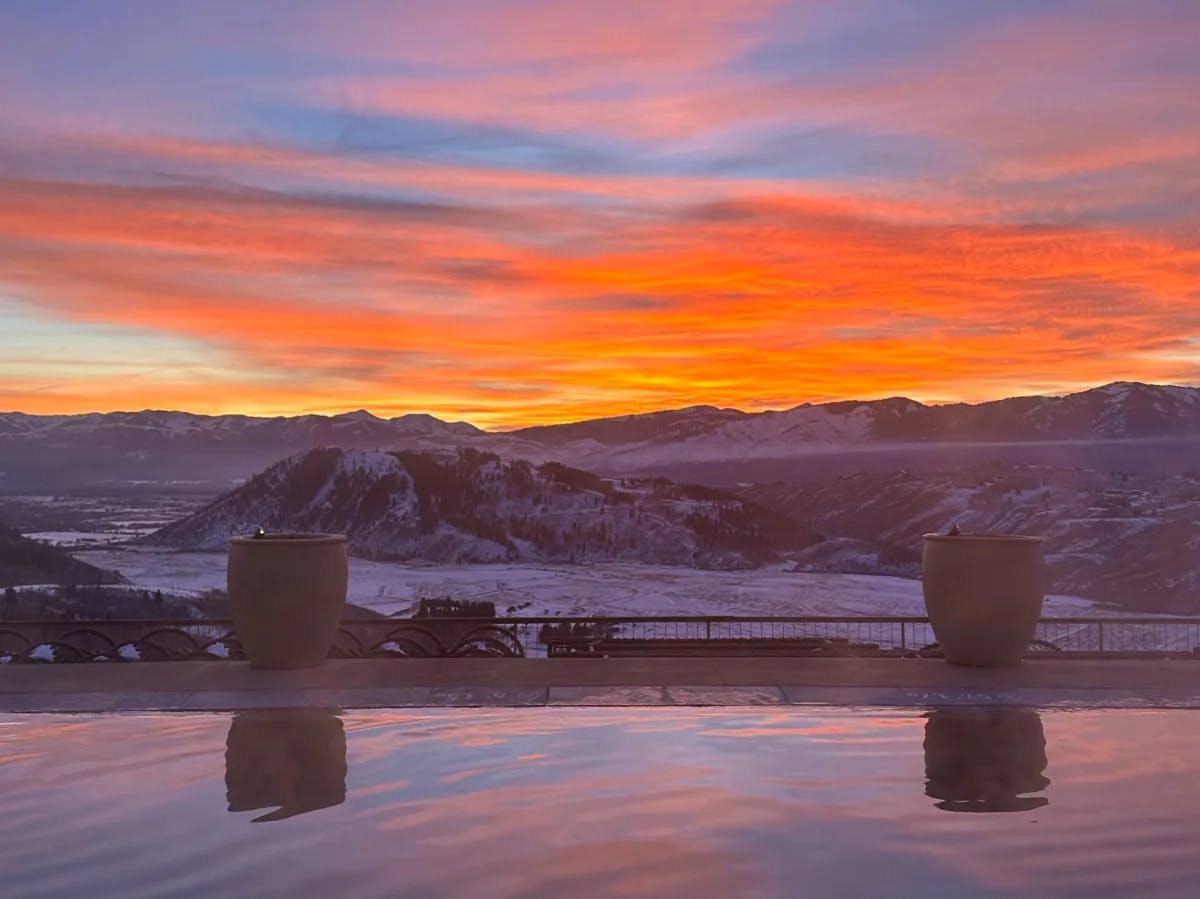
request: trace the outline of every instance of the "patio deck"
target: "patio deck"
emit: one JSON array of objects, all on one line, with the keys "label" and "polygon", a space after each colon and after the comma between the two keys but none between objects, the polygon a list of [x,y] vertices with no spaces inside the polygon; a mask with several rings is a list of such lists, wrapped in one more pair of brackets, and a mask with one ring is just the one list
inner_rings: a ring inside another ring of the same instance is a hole
[{"label": "patio deck", "polygon": [[1015,669],[970,669],[921,658],[686,658],[574,659],[468,658],[460,659],[332,659],[319,668],[290,671],[255,670],[243,661],[0,665],[0,712],[220,711],[253,708],[310,706],[343,708],[474,707],[628,705],[800,705],[923,706],[1004,704],[1049,707],[1200,707],[1200,664],[1187,659],[1029,659]]}]

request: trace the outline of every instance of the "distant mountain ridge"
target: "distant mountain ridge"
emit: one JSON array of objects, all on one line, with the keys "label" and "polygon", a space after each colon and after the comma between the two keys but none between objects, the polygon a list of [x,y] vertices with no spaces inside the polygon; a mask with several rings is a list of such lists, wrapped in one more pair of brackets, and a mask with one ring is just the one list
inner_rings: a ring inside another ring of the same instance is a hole
[{"label": "distant mountain ridge", "polygon": [[1013,440],[1095,440],[1200,435],[1200,388],[1135,382],[1115,382],[1066,396],[1021,396],[974,404],[963,403],[927,405],[905,397],[801,404],[787,409],[752,413],[710,405],[520,429],[492,436],[514,436],[544,446],[561,446],[580,439],[612,446],[642,443],[677,443],[715,435],[736,440],[786,437],[796,441],[845,443],[947,440],[984,441]]},{"label": "distant mountain ridge", "polygon": [[212,416],[178,411],[148,410],[133,412],[88,413],[73,415],[32,415],[17,412],[0,414],[0,435],[51,435],[59,437],[74,433],[108,432],[115,435],[208,436],[217,441],[226,440],[235,435],[250,435],[250,439],[266,435],[273,439],[290,436],[307,439],[340,436],[389,439],[398,436],[439,437],[443,436],[468,437],[486,433],[466,422],[448,423],[428,414],[413,413],[388,419],[379,418],[364,409],[329,416],[313,414],[295,416],[259,417],[237,414]]},{"label": "distant mountain ridge", "polygon": [[238,415],[206,416],[180,412],[149,411],[43,416],[0,412],[0,490],[20,479],[53,482],[56,472],[85,469],[94,480],[238,479],[286,455],[326,445],[349,449],[434,450],[468,446],[510,458],[560,461],[608,474],[659,472],[681,464],[742,462],[746,460],[798,458],[845,448],[929,447],[942,444],[1147,441],[1200,441],[1200,388],[1116,382],[1063,397],[1025,396],[975,404],[926,405],[904,398],[799,405],[786,410],[754,413],[704,406],[489,433],[465,422],[447,422],[419,413],[383,420],[364,410],[331,416],[313,415],[267,418]]},{"label": "distant mountain ridge", "polygon": [[752,567],[775,557],[778,550],[803,548],[821,539],[820,534],[738,496],[707,488],[674,484],[661,478],[609,480],[556,463],[531,464],[469,449],[453,452],[374,452],[331,448],[314,450],[284,459],[194,514],[143,539],[145,543],[195,550],[224,550],[231,536],[252,533],[259,525],[270,530],[346,533],[354,553],[378,559],[463,563],[529,560],[571,562],[619,560],[725,569]]}]

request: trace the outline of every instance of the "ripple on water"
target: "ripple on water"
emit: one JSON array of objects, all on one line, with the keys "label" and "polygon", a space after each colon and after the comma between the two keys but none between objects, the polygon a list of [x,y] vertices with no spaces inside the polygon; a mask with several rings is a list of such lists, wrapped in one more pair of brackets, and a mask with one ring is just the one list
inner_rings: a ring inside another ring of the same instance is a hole
[{"label": "ripple on water", "polygon": [[1191,819],[1200,797],[1200,732],[1190,711],[959,709],[928,712],[804,709],[537,709],[352,713],[308,710],[202,715],[10,716],[0,719],[0,862],[7,896],[107,895],[402,896],[653,896],[838,895],[1060,896],[1200,895],[1200,874]]}]

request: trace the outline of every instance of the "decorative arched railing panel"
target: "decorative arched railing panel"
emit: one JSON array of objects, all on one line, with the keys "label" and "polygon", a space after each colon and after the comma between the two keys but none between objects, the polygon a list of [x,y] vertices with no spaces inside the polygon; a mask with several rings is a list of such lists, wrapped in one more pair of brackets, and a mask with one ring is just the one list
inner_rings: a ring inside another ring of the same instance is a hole
[{"label": "decorative arched railing panel", "polygon": [[[881,616],[831,617],[670,616],[550,617],[443,619],[355,618],[342,621],[328,655],[335,659],[395,659],[473,657],[581,657],[650,655],[937,656],[940,650],[926,618]],[[226,619],[114,620],[84,621],[0,621],[0,664],[245,659],[232,621]],[[1044,658],[1139,656],[1200,657],[1200,618],[1146,617],[1043,618],[1028,653]]]},{"label": "decorative arched railing panel", "polygon": [[379,640],[371,645],[364,655],[371,657],[432,658],[446,655],[445,648],[436,634],[421,626],[409,625],[397,627],[391,622],[392,628]]},{"label": "decorative arched railing panel", "polygon": [[461,637],[448,654],[457,657],[478,656],[509,657],[525,657],[523,644],[511,630],[497,626],[481,626],[470,631]]}]

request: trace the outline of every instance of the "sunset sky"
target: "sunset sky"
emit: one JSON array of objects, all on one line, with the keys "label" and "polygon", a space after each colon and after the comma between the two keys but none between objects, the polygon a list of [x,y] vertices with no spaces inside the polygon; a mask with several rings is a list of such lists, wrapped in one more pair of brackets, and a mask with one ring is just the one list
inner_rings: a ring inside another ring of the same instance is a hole
[{"label": "sunset sky", "polygon": [[260,0],[6,0],[0,10],[0,409],[41,413],[153,408],[280,414],[365,408],[385,417],[415,411],[496,428],[709,403],[755,410],[821,400],[906,395],[923,401],[980,400],[1020,393],[1061,393],[1123,378],[1200,385],[1200,4],[1191,0],[840,0],[694,0],[309,2]]}]

